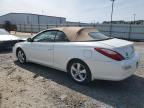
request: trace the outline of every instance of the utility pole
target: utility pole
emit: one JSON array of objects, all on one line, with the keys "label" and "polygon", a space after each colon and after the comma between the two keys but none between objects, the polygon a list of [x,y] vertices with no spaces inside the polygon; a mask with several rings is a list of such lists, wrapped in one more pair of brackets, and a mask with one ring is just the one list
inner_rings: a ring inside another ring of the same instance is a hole
[{"label": "utility pole", "polygon": [[110,32],[110,38],[112,35],[112,26],[113,16],[114,4],[115,0],[109,0],[112,1],[112,6],[111,15],[111,19]]},{"label": "utility pole", "polygon": [[134,23],[135,25],[136,18],[136,14],[134,13],[133,15],[134,19]]}]

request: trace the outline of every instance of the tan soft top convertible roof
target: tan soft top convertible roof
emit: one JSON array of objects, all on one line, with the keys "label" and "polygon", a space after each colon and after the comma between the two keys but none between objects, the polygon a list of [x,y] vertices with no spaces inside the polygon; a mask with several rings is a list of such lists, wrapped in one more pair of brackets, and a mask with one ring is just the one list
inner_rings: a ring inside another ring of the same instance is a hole
[{"label": "tan soft top convertible roof", "polygon": [[91,32],[97,32],[98,30],[94,28],[90,28],[78,27],[62,27],[58,28],[53,28],[48,30],[58,30],[64,32],[70,41],[81,41],[94,40],[94,39],[89,36],[88,33]]}]

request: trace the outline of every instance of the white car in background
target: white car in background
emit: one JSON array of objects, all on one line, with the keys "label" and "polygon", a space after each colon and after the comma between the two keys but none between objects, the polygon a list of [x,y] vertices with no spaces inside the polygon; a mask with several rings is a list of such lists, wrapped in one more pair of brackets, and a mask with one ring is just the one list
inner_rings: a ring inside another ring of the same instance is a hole
[{"label": "white car in background", "polygon": [[4,29],[0,28],[0,50],[7,49],[12,49],[12,47],[13,47],[15,43],[24,41],[24,40],[20,38],[13,35],[10,35],[9,32],[8,32]]},{"label": "white car in background", "polygon": [[20,63],[32,62],[47,66],[67,72],[68,72],[72,79],[77,82],[81,84],[85,84],[93,80],[98,79],[118,81],[123,80],[134,74],[134,73],[138,67],[139,61],[139,56],[135,50],[134,51],[133,43],[128,41],[108,37],[103,34],[102,34],[97,30],[93,28],[71,27],[65,27],[61,28],[56,28],[45,30],[37,34],[32,38],[29,38],[26,42],[22,42],[18,43],[14,46],[13,51],[17,57]]}]

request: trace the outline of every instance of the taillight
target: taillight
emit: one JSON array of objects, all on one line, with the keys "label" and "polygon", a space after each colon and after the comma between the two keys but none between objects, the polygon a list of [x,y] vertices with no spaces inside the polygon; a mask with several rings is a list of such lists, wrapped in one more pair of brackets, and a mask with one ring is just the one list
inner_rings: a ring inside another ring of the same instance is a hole
[{"label": "taillight", "polygon": [[122,55],[115,51],[107,49],[101,48],[95,48],[95,50],[104,55],[114,60],[119,61],[120,61],[124,60],[124,57]]}]

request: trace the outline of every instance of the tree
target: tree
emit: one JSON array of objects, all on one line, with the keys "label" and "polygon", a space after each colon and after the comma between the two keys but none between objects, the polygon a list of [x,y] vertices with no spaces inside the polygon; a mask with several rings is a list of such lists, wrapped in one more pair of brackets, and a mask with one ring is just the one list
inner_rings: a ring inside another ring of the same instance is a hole
[{"label": "tree", "polygon": [[4,25],[3,26],[5,29],[6,30],[9,32],[11,31],[11,22],[9,21],[5,21]]},{"label": "tree", "polygon": [[5,21],[4,26],[3,24],[3,28],[6,28],[4,29],[8,31],[8,32],[12,31],[16,31],[17,30],[17,26],[13,24],[12,25],[10,21]]}]

